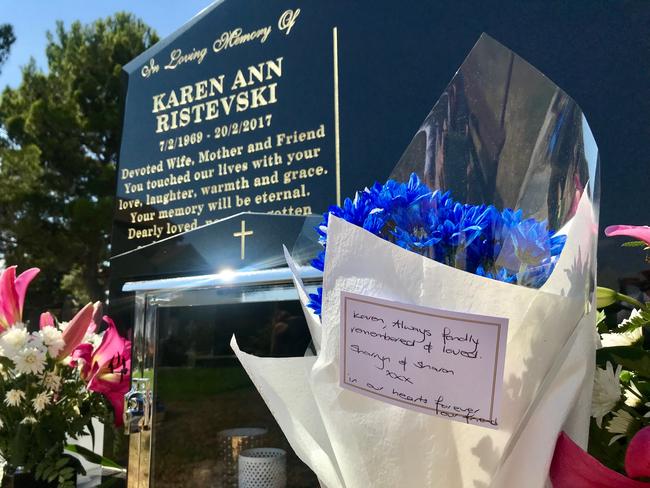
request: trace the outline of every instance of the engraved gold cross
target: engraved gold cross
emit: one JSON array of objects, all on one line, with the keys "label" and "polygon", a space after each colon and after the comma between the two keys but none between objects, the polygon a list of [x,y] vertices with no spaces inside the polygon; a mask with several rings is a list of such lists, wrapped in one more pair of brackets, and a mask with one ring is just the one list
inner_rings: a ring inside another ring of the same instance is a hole
[{"label": "engraved gold cross", "polygon": [[255,233],[251,230],[247,231],[246,228],[245,224],[245,220],[241,220],[241,230],[242,231],[233,233],[234,238],[235,237],[240,237],[241,239],[241,259],[244,260],[245,258],[245,238],[254,234]]}]

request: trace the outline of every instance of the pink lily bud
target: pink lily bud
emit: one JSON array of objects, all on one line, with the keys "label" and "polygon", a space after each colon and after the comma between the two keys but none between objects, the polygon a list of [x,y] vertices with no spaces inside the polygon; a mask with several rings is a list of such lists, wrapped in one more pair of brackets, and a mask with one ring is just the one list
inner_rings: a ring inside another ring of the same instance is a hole
[{"label": "pink lily bud", "polygon": [[50,312],[45,312],[40,315],[39,326],[41,330],[48,326],[50,326],[55,327],[55,323],[54,318]]},{"label": "pink lily bud", "polygon": [[63,338],[65,345],[61,352],[59,354],[58,359],[62,359],[68,356],[81,342],[86,334],[91,323],[94,311],[94,307],[92,303],[88,303],[72,319],[63,333]]},{"label": "pink lily bud", "polygon": [[92,320],[87,332],[90,333],[95,333],[99,328],[102,322],[102,318],[103,306],[102,302],[98,301],[93,304],[93,313]]},{"label": "pink lily bud", "polygon": [[631,440],[628,445],[625,458],[625,469],[629,477],[634,478],[650,478],[650,426],[647,426],[637,432]]},{"label": "pink lily bud", "polygon": [[0,276],[0,331],[9,327],[22,320],[22,312],[27,288],[32,279],[41,271],[37,268],[32,268],[27,270],[16,278],[16,266],[10,266],[4,270]]},{"label": "pink lily bud", "polygon": [[614,236],[628,236],[644,242],[650,246],[650,226],[615,225],[613,226],[608,226],[605,230],[605,235],[609,237]]}]

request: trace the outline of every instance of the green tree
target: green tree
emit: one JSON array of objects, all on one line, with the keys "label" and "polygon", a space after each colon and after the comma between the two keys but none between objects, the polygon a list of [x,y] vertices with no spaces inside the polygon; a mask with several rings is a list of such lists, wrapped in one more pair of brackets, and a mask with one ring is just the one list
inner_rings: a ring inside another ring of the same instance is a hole
[{"label": "green tree", "polygon": [[113,209],[116,162],[119,148],[121,121],[121,66],[158,41],[155,32],[140,20],[127,13],[119,13],[86,26],[76,21],[67,29],[58,21],[54,34],[48,33],[47,53],[48,73],[38,70],[33,61],[23,69],[21,85],[15,89],[6,88],[0,98],[0,136],[5,141],[0,144],[0,251],[6,262],[20,267],[39,266],[43,272],[30,289],[31,310],[61,307],[69,295],[80,301],[104,298],[109,252],[109,239]]},{"label": "green tree", "polygon": [[0,24],[0,73],[3,65],[7,58],[8,58],[11,46],[15,42],[15,38],[11,24]]}]

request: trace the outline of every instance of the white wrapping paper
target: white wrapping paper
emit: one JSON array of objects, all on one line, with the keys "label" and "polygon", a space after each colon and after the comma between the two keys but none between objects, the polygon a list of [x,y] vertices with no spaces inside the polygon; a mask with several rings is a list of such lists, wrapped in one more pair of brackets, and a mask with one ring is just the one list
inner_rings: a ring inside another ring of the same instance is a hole
[{"label": "white wrapping paper", "polygon": [[[546,486],[548,471],[558,433],[564,429],[576,441],[586,445],[595,349],[593,314],[585,309],[595,232],[593,209],[585,192],[575,216],[565,228],[568,239],[557,266],[546,284],[538,290],[502,283],[454,269],[402,249],[336,217],[330,216],[323,286],[322,328],[310,323],[315,343],[320,344],[318,356],[286,359],[258,358],[241,352],[234,337],[232,347],[280,425],[297,455],[314,471],[326,488],[409,487],[533,488]],[[456,311],[509,318],[509,330],[505,364],[504,387],[499,430],[494,431],[403,409],[342,389],[339,385],[339,308],[341,291]]]}]

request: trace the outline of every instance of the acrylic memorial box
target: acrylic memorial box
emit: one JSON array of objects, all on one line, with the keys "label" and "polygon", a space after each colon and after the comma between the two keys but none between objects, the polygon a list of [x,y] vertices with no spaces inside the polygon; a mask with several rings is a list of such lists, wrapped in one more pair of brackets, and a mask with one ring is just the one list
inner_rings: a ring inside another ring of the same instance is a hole
[{"label": "acrylic memorial box", "polygon": [[[288,481],[288,486],[305,487],[317,486],[315,476],[294,454],[276,423],[229,347],[230,336],[236,332],[249,350],[261,355],[280,357],[303,355],[309,347],[310,338],[288,270],[280,268],[268,271],[237,272],[186,279],[172,279],[126,284],[124,290],[135,293],[135,319],[133,361],[133,388],[126,403],[130,435],[129,486],[173,487],[182,486],[252,486],[281,486],[269,484],[244,483],[246,474],[238,471],[238,457],[251,449],[268,448],[284,453],[286,461],[279,476]],[[261,466],[257,474],[262,480],[270,468]],[[318,273],[312,273],[313,280],[318,281]]]}]

